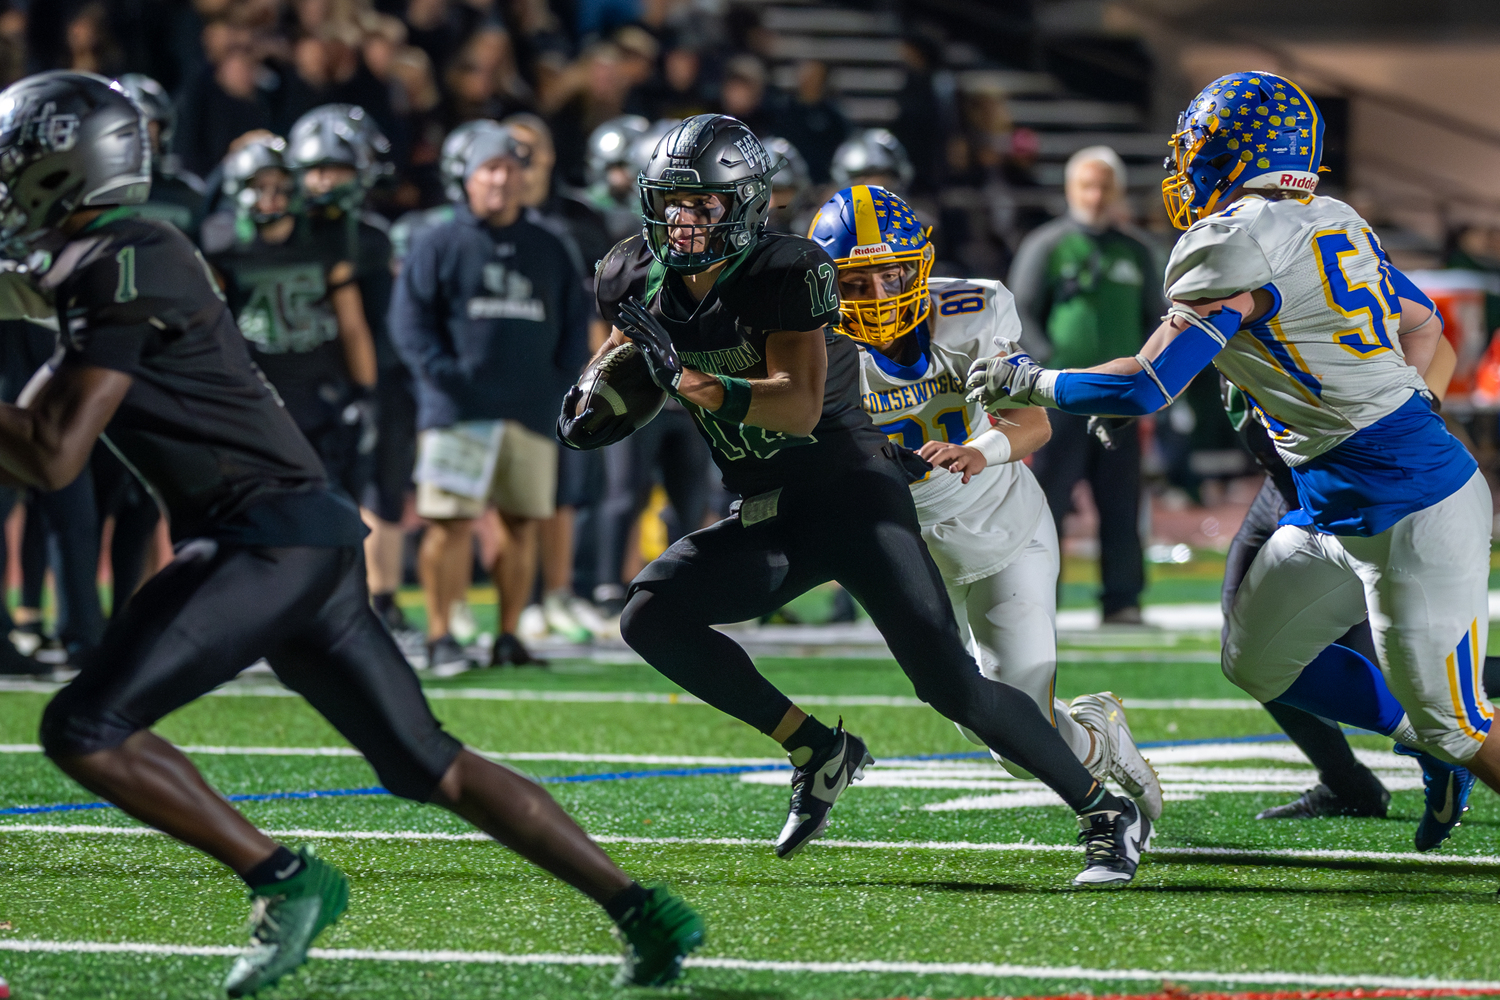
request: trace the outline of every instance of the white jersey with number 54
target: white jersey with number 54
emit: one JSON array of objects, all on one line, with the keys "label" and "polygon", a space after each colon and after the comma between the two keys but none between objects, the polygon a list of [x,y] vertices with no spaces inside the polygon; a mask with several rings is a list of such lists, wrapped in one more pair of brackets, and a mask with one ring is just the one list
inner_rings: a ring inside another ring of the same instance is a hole
[{"label": "white jersey with number 54", "polygon": [[[966,403],[964,384],[970,365],[979,358],[1016,352],[1021,329],[1012,294],[998,280],[935,278],[930,281],[932,310],[917,334],[923,350],[915,364],[903,366],[861,343],[861,403],[876,425],[894,441],[915,451],[930,440],[964,444],[990,429],[990,420],[980,405]],[[964,485],[961,476],[937,468],[911,487],[924,535],[933,558],[948,584],[964,585],[998,572],[1032,539],[1039,516],[1046,516],[1045,497],[1030,470],[1017,461],[987,468]]]},{"label": "white jersey with number 54", "polygon": [[1368,223],[1346,204],[1330,197],[1272,201],[1252,195],[1192,226],[1175,245],[1166,272],[1166,292],[1171,300],[1223,299],[1244,291],[1266,288],[1275,300],[1269,313],[1231,338],[1213,362],[1224,375],[1254,399],[1257,418],[1266,426],[1285,461],[1295,468],[1398,409],[1425,386],[1419,374],[1406,363],[1397,334],[1401,308],[1382,248]]}]

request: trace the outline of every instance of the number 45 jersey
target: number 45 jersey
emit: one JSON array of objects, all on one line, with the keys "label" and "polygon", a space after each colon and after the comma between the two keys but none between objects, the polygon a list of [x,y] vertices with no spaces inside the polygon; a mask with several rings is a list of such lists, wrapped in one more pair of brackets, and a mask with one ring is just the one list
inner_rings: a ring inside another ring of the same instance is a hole
[{"label": "number 45 jersey", "polygon": [[[998,280],[935,278],[929,280],[932,308],[928,318],[915,332],[922,352],[914,364],[903,366],[868,346],[859,347],[862,404],[882,433],[914,451],[930,440],[963,444],[990,430],[990,420],[980,404],[966,403],[964,384],[970,366],[976,359],[1017,351],[1021,329],[1012,294]],[[1029,469],[1018,461],[988,467],[964,485],[961,475],[935,469],[911,487],[925,541],[946,582],[963,586],[987,577],[1006,567],[1033,537],[1039,519],[1047,514],[1044,494]]]},{"label": "number 45 jersey", "polygon": [[821,417],[810,436],[795,436],[742,424],[728,424],[689,402],[683,402],[711,448],[727,489],[745,498],[785,487],[816,487],[817,482],[838,472],[868,465],[887,443],[860,407],[859,351],[852,340],[837,331],[839,315],[835,265],[825,252],[806,238],[766,232],[739,256],[729,260],[712,289],[701,302],[694,300],[681,278],[655,261],[640,235],[622,241],[601,261],[596,276],[596,292],[601,315],[615,326],[621,302],[635,296],[668,330],[685,368],[744,379],[766,378],[765,342],[771,332],[824,330],[828,366]]},{"label": "number 45 jersey", "polygon": [[1261,288],[1273,296],[1270,312],[1234,335],[1214,359],[1215,366],[1251,398],[1253,415],[1265,426],[1297,482],[1303,508],[1285,522],[1308,524],[1334,534],[1375,535],[1409,513],[1440,501],[1466,483],[1477,465],[1431,409],[1422,377],[1406,362],[1398,336],[1401,319],[1400,297],[1427,298],[1390,265],[1372,229],[1348,204],[1325,196],[1273,201],[1252,195],[1193,225],[1174,246],[1166,274],[1166,291],[1171,300],[1214,300]]}]

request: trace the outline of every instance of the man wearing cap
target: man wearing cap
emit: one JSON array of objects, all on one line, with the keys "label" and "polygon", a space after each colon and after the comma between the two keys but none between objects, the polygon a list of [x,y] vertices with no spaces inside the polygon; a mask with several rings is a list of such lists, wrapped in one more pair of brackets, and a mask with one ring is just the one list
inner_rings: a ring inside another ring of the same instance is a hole
[{"label": "man wearing cap", "polygon": [[[1146,243],[1122,227],[1125,166],[1112,148],[1097,145],[1077,151],[1067,163],[1064,181],[1069,213],[1029,233],[1018,249],[1008,280],[1022,323],[1023,347],[1055,368],[1087,368],[1115,357],[1136,355],[1166,309],[1161,290],[1163,269]],[[1141,452],[1133,426],[1116,435],[1111,449],[1089,434],[1087,418],[1051,410],[1052,439],[1035,454],[1033,468],[1060,529],[1077,481],[1088,479],[1099,516],[1102,612],[1106,624],[1139,624],[1144,571],[1138,524]]]},{"label": "man wearing cap", "polygon": [[490,503],[497,507],[506,537],[492,573],[500,596],[500,627],[490,665],[537,663],[514,634],[536,570],[536,522],[554,514],[557,455],[552,429],[562,396],[586,361],[589,311],[574,258],[558,237],[524,218],[524,172],[531,151],[508,127],[482,132],[470,146],[464,161],[465,204],[457,205],[454,220],[421,233],[406,258],[392,303],[391,327],[398,349],[417,381],[419,443],[417,511],[430,525],[420,551],[419,568],[427,601],[430,665],[462,670],[464,658],[448,631],[448,609],[468,588],[473,522]]}]

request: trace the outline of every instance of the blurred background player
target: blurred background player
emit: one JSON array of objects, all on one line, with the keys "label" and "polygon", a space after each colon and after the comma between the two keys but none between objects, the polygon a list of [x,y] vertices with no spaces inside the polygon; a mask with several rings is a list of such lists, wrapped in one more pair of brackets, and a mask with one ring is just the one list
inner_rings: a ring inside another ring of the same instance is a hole
[{"label": "blurred background player", "polygon": [[808,163],[796,146],[787,140],[776,136],[762,137],[764,146],[776,170],[771,179],[772,201],[767,227],[769,231],[802,235],[806,233],[814,215],[814,206],[808,204],[812,189],[812,180]]},{"label": "blurred background player", "polygon": [[888,129],[870,128],[856,132],[834,151],[829,170],[833,183],[840,189],[859,184],[878,186],[903,196],[915,177],[915,171],[905,147]]},{"label": "blurred background player", "polygon": [[350,243],[341,227],[337,234],[315,233],[309,220],[293,211],[302,193],[288,161],[285,141],[275,136],[244,145],[226,164],[224,185],[237,210],[231,219],[217,217],[205,224],[204,252],[224,283],[226,297],[256,362],[280,396],[292,418],[323,459],[331,481],[353,500],[362,484],[358,462],[364,420],[355,408],[372,393],[376,373],[374,349],[360,294]]},{"label": "blurred background player", "polygon": [[[1021,344],[1058,367],[1085,367],[1137,351],[1166,308],[1155,279],[1161,270],[1148,244],[1121,226],[1119,210],[1125,189],[1124,165],[1110,148],[1096,145],[1073,154],[1064,170],[1068,213],[1034,230],[1020,244],[1008,279],[1022,323]],[[1146,585],[1139,519],[1141,496],[1141,450],[1136,427],[1121,428],[1109,448],[1088,432],[1088,418],[1057,410],[1051,413],[1052,440],[1037,452],[1032,468],[1047,497],[1054,520],[1060,527],[1073,507],[1073,493],[1079,481],[1087,481],[1098,513],[1102,617],[1106,624],[1141,624],[1140,595]]]},{"label": "blurred background player", "polygon": [[537,523],[555,514],[557,445],[552,433],[554,403],[586,362],[589,314],[573,255],[556,235],[524,218],[525,167],[531,152],[508,128],[478,129],[465,152],[464,184],[468,202],[455,206],[455,219],[421,233],[405,258],[392,307],[392,328],[397,347],[416,379],[418,403],[417,513],[428,522],[418,559],[428,611],[429,665],[433,670],[462,670],[466,655],[449,631],[450,607],[466,593],[470,576],[473,522],[493,502],[505,532],[492,572],[499,595],[499,632],[489,658],[490,666],[540,664],[515,634],[537,574]]},{"label": "blurred background player", "polygon": [[[934,468],[911,486],[924,541],[942,575],[961,635],[967,637],[984,677],[1015,686],[1033,699],[1095,779],[1119,782],[1154,823],[1162,812],[1160,783],[1132,740],[1122,703],[1110,693],[1080,695],[1069,705],[1056,698],[1056,588],[1060,562],[1057,534],[1040,487],[1022,461],[1051,435],[1046,413],[1041,407],[1010,410],[994,424],[978,405],[964,402],[963,382],[972,363],[980,357],[1015,352],[1021,327],[1009,292],[997,280],[929,278],[935,251],[907,204],[884,188],[859,185],[838,192],[822,208],[809,234],[838,264],[842,331],[860,343],[861,392],[864,408],[891,439],[920,455]],[[971,741],[984,745],[972,732],[959,727]]]},{"label": "blurred background player", "polygon": [[585,200],[602,215],[611,246],[638,230],[640,223],[639,199],[635,186],[635,178],[640,169],[638,143],[652,126],[647,119],[638,115],[622,115],[600,124],[588,137],[585,166],[586,187],[583,192]]},{"label": "blurred background player", "polygon": [[150,196],[145,203],[132,209],[140,216],[169,222],[190,237],[196,237],[204,214],[206,189],[202,179],[181,167],[179,158],[172,153],[171,144],[176,122],[176,111],[170,95],[155,79],[139,73],[127,73],[120,77],[118,84],[145,115],[150,135],[152,158],[152,182]]}]

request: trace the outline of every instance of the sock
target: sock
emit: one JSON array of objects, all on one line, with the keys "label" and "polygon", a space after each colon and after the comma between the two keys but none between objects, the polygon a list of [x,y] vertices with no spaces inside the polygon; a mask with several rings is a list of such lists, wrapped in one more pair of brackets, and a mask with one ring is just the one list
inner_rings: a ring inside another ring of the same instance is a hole
[{"label": "sock", "polygon": [[836,732],[809,715],[802,722],[794,733],[781,744],[788,754],[794,767],[802,767],[819,752],[831,745],[836,738]]},{"label": "sock", "polygon": [[372,595],[372,603],[373,607],[380,615],[384,616],[395,605],[395,597],[393,593],[378,593]]},{"label": "sock", "polygon": [[1405,712],[1389,690],[1381,673],[1369,660],[1352,650],[1334,643],[1324,649],[1303,671],[1290,687],[1274,700],[1331,720],[1387,735],[1394,733],[1405,716]]},{"label": "sock", "polygon": [[243,879],[251,889],[285,880],[300,872],[303,868],[302,860],[284,846],[278,846],[275,852],[244,875]]},{"label": "sock", "polygon": [[639,883],[632,881],[630,885],[619,891],[607,901],[602,904],[608,916],[619,925],[633,910],[637,910],[645,904],[647,897],[647,892]]},{"label": "sock", "polygon": [[1075,810],[1081,816],[1095,812],[1104,811],[1123,812],[1125,807],[1124,800],[1110,792],[1101,784],[1095,783],[1096,791],[1088,798],[1082,807]]}]

